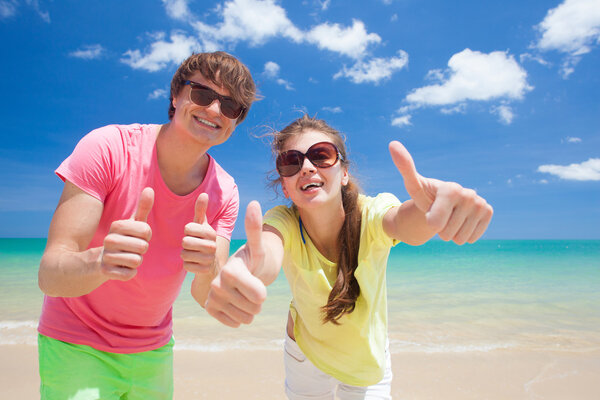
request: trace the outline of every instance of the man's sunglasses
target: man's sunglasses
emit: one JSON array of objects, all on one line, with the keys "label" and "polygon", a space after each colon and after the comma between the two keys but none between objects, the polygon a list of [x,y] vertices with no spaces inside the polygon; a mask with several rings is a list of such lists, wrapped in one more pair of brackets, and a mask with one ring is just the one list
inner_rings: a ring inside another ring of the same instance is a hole
[{"label": "man's sunglasses", "polygon": [[190,95],[190,100],[195,104],[206,107],[211,105],[215,100],[219,99],[221,113],[226,117],[230,119],[237,119],[246,108],[230,97],[220,95],[212,89],[207,86],[188,80],[184,83],[191,86]]},{"label": "man's sunglasses", "polygon": [[280,153],[276,161],[276,168],[281,177],[289,177],[294,175],[300,171],[304,163],[304,159],[308,158],[313,165],[319,168],[328,168],[333,166],[340,158],[343,162],[343,158],[339,152],[338,148],[333,143],[327,142],[320,142],[312,145],[305,153],[295,150],[290,150]]}]

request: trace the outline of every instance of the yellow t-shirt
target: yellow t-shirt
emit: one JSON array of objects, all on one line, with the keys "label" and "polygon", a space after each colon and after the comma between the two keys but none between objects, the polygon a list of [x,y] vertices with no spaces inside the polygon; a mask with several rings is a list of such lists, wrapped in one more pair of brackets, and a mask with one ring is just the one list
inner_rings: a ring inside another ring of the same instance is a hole
[{"label": "yellow t-shirt", "polygon": [[392,194],[382,193],[375,197],[359,196],[359,204],[362,210],[361,234],[357,268],[354,274],[360,286],[360,293],[353,312],[342,316],[338,321],[340,325],[329,323],[323,324],[321,307],[326,304],[337,275],[337,265],[324,257],[316,248],[307,233],[303,229],[304,244],[301,235],[298,212],[294,207],[279,206],[267,211],[263,222],[277,229],[284,238],[284,253],[283,268],[291,289],[293,298],[290,310],[295,323],[294,332],[297,343],[308,359],[324,372],[347,384],[358,386],[368,386],[379,382],[383,377],[385,366],[385,348],[387,337],[386,265],[390,250],[397,242],[386,235],[382,225],[383,216],[391,207],[400,205],[400,201]]}]

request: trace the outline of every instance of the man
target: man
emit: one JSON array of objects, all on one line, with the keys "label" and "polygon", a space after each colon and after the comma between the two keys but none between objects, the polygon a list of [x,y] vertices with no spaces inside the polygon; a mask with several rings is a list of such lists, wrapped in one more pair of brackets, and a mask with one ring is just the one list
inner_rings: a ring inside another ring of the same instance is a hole
[{"label": "man", "polygon": [[234,180],[206,153],[211,147],[225,142],[245,117],[255,97],[255,85],[247,67],[225,52],[193,54],[180,65],[172,80],[168,123],[164,125],[116,125],[100,128],[86,135],[55,173],[66,183],[50,226],[47,245],[39,268],[39,285],[45,296],[38,331],[42,399],[170,399],[173,391],[172,355],[172,306],[188,271],[195,274],[191,290],[193,297],[203,306],[205,302],[210,283],[228,256],[230,238],[239,209],[239,196]]}]

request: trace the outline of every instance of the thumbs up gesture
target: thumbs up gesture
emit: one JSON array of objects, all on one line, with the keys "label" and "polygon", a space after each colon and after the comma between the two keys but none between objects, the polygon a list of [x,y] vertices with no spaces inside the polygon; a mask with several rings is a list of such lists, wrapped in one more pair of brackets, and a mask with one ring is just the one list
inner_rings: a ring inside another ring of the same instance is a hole
[{"label": "thumbs up gesture", "polygon": [[134,277],[143,260],[143,256],[148,249],[152,233],[150,226],[147,222],[148,216],[152,208],[154,201],[154,192],[152,188],[146,187],[141,193],[135,213],[130,219],[114,221],[111,225],[108,233],[104,240],[101,261],[101,267],[104,274],[108,279],[112,279],[125,281]]},{"label": "thumbs up gesture", "polygon": [[262,237],[262,215],[260,205],[257,201],[252,201],[247,208],[245,219],[245,226],[247,241],[227,262],[221,269],[212,283],[205,306],[208,313],[224,324],[231,327],[238,327],[242,324],[249,324],[260,311],[267,294],[265,284],[257,277],[261,275],[265,259],[265,250]]},{"label": "thumbs up gesture", "polygon": [[401,143],[394,141],[388,146],[391,156],[404,181],[405,188],[419,210],[424,213],[427,224],[443,240],[447,241],[451,240],[458,244],[472,243],[479,239],[487,228],[493,213],[492,207],[472,189],[467,189],[454,182],[446,182],[424,177],[418,174],[411,155]]},{"label": "thumbs up gesture", "polygon": [[183,261],[183,267],[188,271],[195,274],[210,272],[214,267],[217,247],[216,242],[217,236],[215,231],[208,223],[206,217],[206,211],[208,206],[209,196],[205,193],[201,193],[196,200],[194,220],[186,225],[184,229],[185,236],[182,240],[182,246],[181,257]]}]

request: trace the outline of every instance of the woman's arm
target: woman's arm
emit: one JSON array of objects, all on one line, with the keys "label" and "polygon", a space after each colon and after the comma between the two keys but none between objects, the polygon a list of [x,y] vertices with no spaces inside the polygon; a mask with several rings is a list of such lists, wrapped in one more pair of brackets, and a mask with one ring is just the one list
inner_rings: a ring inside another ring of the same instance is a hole
[{"label": "woman's arm", "polygon": [[481,237],[487,228],[493,214],[493,208],[473,190],[465,188],[455,182],[446,182],[424,177],[417,173],[413,160],[409,152],[399,142],[393,141],[389,147],[391,156],[398,170],[402,175],[406,189],[411,198],[401,206],[390,209],[384,217],[383,227],[388,236],[413,245],[419,245],[427,241],[437,233],[442,240],[448,241],[453,240],[456,244],[473,243]]}]

